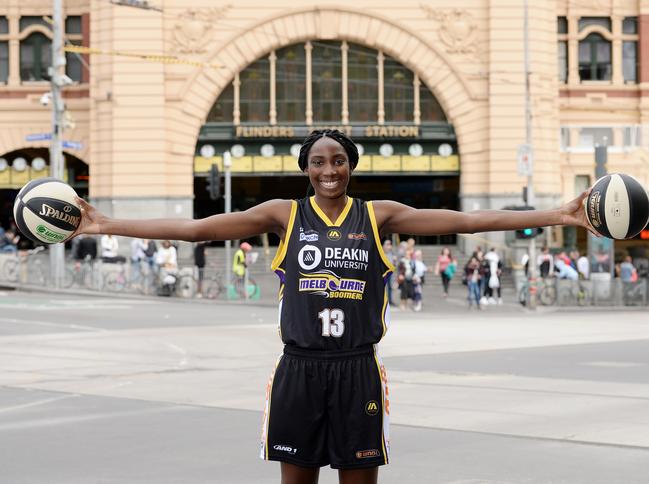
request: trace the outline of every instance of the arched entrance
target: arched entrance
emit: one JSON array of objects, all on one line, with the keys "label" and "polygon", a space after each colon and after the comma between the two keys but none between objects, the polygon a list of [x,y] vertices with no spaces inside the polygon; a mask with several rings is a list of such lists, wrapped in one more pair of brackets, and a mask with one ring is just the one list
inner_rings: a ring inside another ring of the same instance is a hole
[{"label": "arched entrance", "polygon": [[[435,96],[417,74],[384,51],[347,41],[309,40],[270,51],[234,75],[211,108],[200,133],[195,155],[195,215],[200,217],[223,211],[223,202],[210,203],[205,187],[206,177],[213,163],[222,170],[222,153],[229,150],[233,157],[233,209],[245,209],[270,198],[299,198],[305,195],[306,183],[296,166],[296,155],[302,140],[312,129],[332,127],[345,132],[355,140],[361,153],[361,158],[350,188],[352,194],[367,199],[394,199],[412,206],[459,209],[459,159],[455,132]],[[454,243],[451,237],[422,240],[427,243]]]}]

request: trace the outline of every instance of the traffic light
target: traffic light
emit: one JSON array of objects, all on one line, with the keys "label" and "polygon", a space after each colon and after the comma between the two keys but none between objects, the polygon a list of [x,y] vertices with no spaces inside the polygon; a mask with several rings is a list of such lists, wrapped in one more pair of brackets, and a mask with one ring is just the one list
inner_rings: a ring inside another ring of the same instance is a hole
[{"label": "traffic light", "polygon": [[515,231],[517,239],[530,239],[535,237],[543,233],[544,230],[541,226],[536,228],[528,228],[517,230]]},{"label": "traffic light", "polygon": [[212,164],[211,168],[206,181],[206,189],[209,193],[210,199],[215,200],[221,197],[220,177],[218,168],[216,164]]}]

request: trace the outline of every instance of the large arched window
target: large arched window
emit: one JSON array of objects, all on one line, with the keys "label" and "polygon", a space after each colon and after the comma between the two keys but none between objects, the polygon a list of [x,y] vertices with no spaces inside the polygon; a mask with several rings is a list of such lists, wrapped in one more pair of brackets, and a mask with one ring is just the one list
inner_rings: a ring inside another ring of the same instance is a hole
[{"label": "large arched window", "polygon": [[349,122],[376,122],[378,109],[378,66],[377,51],[358,45],[350,44],[348,50],[348,90]]},{"label": "large arched window", "polygon": [[579,72],[581,80],[610,80],[612,68],[611,65],[611,43],[601,35],[596,33],[592,33],[579,42]]},{"label": "large arched window", "polygon": [[270,80],[269,59],[266,57],[256,61],[246,69],[240,73],[240,105],[241,119],[250,122],[267,122],[269,118],[269,109],[270,111],[269,98]]},{"label": "large arched window", "polygon": [[228,123],[233,123],[233,112],[234,104],[233,91],[234,91],[232,83],[230,83],[221,94],[216,102],[212,107],[207,117],[207,122]]},{"label": "large arched window", "polygon": [[299,44],[286,47],[277,51],[276,80],[276,101],[277,119],[285,123],[305,123],[306,99],[305,91],[306,71],[305,50],[303,44]]},{"label": "large arched window", "polygon": [[384,66],[384,85],[385,119],[390,121],[401,122],[412,121],[412,116],[414,104],[414,76],[412,72],[397,61],[385,55]]},{"label": "large arched window", "polygon": [[35,32],[20,42],[20,70],[21,80],[26,81],[40,81],[49,79],[47,72],[48,68],[51,63],[51,40],[46,36],[39,32]]},{"label": "large arched window", "polygon": [[441,107],[431,92],[415,73],[396,60],[379,51],[349,42],[316,40],[284,47],[254,62],[238,74],[238,83],[234,80],[226,88],[213,106],[207,118],[208,122],[252,124],[267,123],[286,124],[361,124],[373,123],[418,124],[422,122],[448,122]]},{"label": "large arched window", "polygon": [[425,84],[421,83],[419,87],[420,117],[422,122],[446,122],[446,117],[439,103]]},{"label": "large arched window", "polygon": [[341,116],[342,74],[340,42],[314,42],[312,51],[313,93],[313,122],[340,122]]}]

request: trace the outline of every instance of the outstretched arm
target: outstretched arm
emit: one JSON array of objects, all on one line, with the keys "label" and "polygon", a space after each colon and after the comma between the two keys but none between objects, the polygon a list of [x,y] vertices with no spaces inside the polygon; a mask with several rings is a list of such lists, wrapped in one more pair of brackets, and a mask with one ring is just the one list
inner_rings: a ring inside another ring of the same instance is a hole
[{"label": "outstretched arm", "polygon": [[559,208],[548,210],[515,211],[511,210],[479,210],[466,213],[449,210],[427,209],[417,209],[392,201],[377,201],[373,203],[378,225],[382,233],[401,233],[417,235],[438,235],[460,233],[470,233],[509,230],[557,225],[574,225],[584,227],[594,233],[586,218],[585,212],[583,208],[583,200],[588,195],[586,191],[578,197]]},{"label": "outstretched arm", "polygon": [[153,239],[163,239],[193,241],[224,240],[241,239],[264,233],[272,232],[283,238],[291,210],[291,200],[274,200],[268,201],[244,211],[227,214],[220,214],[202,219],[151,219],[147,220],[115,219],[105,216],[82,199],[78,199],[82,213],[82,220],[75,236],[82,233],[93,234],[108,234]]}]

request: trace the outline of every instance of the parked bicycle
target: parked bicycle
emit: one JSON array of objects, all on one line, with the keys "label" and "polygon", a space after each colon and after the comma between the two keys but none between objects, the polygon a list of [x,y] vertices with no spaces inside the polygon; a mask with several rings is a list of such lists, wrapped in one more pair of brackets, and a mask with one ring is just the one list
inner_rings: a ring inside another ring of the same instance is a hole
[{"label": "parked bicycle", "polygon": [[45,285],[49,279],[49,272],[46,266],[37,254],[45,250],[45,247],[40,246],[33,249],[16,253],[14,257],[7,259],[3,265],[3,277],[10,282],[26,282],[32,284]]},{"label": "parked bicycle", "polygon": [[[536,289],[537,301],[544,306],[549,306],[555,304],[557,297],[557,291],[553,279],[549,278],[542,278],[537,280],[536,285]],[[518,299],[519,303],[524,306],[528,306],[530,298],[529,289],[530,289],[529,280],[525,279],[524,283],[519,290]]]},{"label": "parked bicycle", "polygon": [[128,286],[128,274],[125,264],[111,264],[112,268],[106,271],[103,277],[102,286],[102,290],[113,292],[121,292]]},{"label": "parked bicycle", "polygon": [[628,306],[645,305],[647,304],[647,284],[645,280],[634,282],[630,282],[622,283],[623,299],[623,304]]},{"label": "parked bicycle", "polygon": [[591,304],[591,295],[590,291],[586,286],[584,282],[580,280],[575,281],[570,281],[570,285],[568,289],[559,292],[561,299],[560,304],[565,305],[570,305],[575,303],[579,306],[586,306]]},{"label": "parked bicycle", "polygon": [[211,274],[203,279],[203,296],[210,299],[215,299],[220,297],[223,292],[225,288],[222,280],[222,276],[220,272],[211,273]]},{"label": "parked bicycle", "polygon": [[241,278],[233,277],[233,285],[236,296],[240,299],[253,299],[258,295],[259,287],[254,279],[250,277],[245,278]]},{"label": "parked bicycle", "polygon": [[95,280],[96,274],[93,261],[88,254],[83,261],[75,261],[75,263],[66,269],[62,283],[64,288],[69,288],[73,286],[89,289],[93,289],[95,286]]}]

